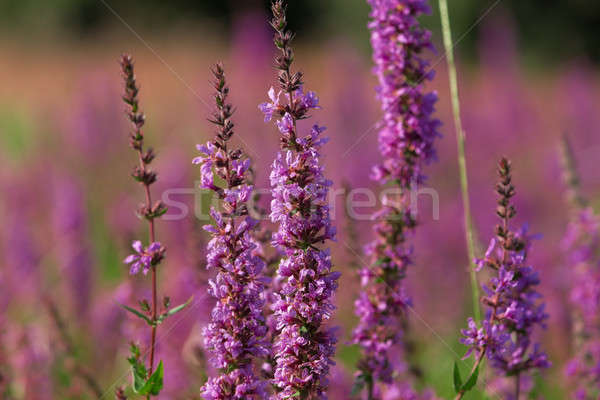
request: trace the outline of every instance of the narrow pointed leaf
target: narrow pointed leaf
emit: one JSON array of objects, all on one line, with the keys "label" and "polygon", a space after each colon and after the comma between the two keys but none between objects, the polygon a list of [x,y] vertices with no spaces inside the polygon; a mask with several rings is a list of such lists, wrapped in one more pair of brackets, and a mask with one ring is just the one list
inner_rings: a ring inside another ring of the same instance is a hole
[{"label": "narrow pointed leaf", "polygon": [[167,312],[167,316],[169,316],[173,315],[187,307],[189,305],[190,305],[193,300],[193,296],[186,301],[186,302],[182,304],[172,308]]},{"label": "narrow pointed leaf", "polygon": [[147,322],[148,324],[152,326],[153,324],[151,319],[150,318],[139,311],[126,305],[119,303],[118,303],[121,307],[140,318]]},{"label": "narrow pointed leaf", "polygon": [[462,389],[463,385],[458,366],[455,360],[454,365],[453,375],[454,383],[454,388],[456,393],[457,393]]},{"label": "narrow pointed leaf", "polygon": [[162,314],[157,318],[157,323],[162,323],[166,318],[175,314],[181,311],[189,305],[190,305],[193,300],[193,296],[192,296],[184,303],[174,307]]}]

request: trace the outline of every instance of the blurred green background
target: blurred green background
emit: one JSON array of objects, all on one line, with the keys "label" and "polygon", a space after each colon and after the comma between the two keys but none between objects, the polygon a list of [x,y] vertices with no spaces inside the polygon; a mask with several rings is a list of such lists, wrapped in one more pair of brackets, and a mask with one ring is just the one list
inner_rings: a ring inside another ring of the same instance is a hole
[{"label": "blurred green background", "polygon": [[[59,38],[74,40],[86,40],[108,31],[118,22],[108,9],[107,5],[114,9],[123,19],[143,32],[160,33],[182,25],[222,37],[222,32],[214,30],[216,25],[230,25],[235,14],[245,9],[263,7],[266,13],[269,1],[259,0],[145,0],[3,0],[0,4],[0,23],[6,39],[6,34],[14,34],[24,41],[47,41]],[[452,22],[456,38],[469,31],[461,41],[457,51],[467,59],[474,61],[480,26],[472,25],[492,8],[500,7],[514,18],[521,55],[530,63],[554,65],[563,57],[585,57],[595,63],[600,62],[600,2],[593,0],[455,0],[450,2]],[[368,9],[366,1],[358,0],[293,0],[289,6],[289,16],[291,27],[302,35],[303,40],[312,40],[326,35],[339,34],[352,37],[366,50],[369,44],[365,28]],[[437,2],[433,5],[434,15],[423,21],[436,33],[440,32],[437,15]]]}]

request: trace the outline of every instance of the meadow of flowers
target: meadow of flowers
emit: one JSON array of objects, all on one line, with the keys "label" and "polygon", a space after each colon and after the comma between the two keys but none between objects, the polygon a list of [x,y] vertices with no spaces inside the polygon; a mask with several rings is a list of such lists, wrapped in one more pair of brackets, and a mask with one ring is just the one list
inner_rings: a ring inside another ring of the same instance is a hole
[{"label": "meadow of flowers", "polygon": [[[45,55],[44,73],[35,73],[33,57],[9,57],[0,69],[4,84],[0,95],[2,244],[0,276],[0,399],[8,399],[321,399],[342,400],[527,399],[600,399],[600,225],[595,211],[600,185],[595,166],[600,125],[598,80],[592,67],[581,60],[566,60],[560,68],[536,74],[521,67],[509,17],[501,12],[483,21],[477,67],[455,62],[451,12],[445,0],[368,0],[369,56],[337,37],[311,44],[291,30],[284,0],[273,0],[270,14],[238,14],[229,46],[181,40],[160,55],[144,41],[127,54],[111,46],[82,49],[68,61],[60,49]],[[439,5],[441,33],[437,38],[420,22]]]}]

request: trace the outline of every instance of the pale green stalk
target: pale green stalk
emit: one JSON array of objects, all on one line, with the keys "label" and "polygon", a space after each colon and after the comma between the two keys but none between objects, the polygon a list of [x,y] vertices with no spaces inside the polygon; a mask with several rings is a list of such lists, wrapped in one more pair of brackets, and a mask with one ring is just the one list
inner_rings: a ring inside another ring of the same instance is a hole
[{"label": "pale green stalk", "polygon": [[439,0],[440,15],[443,32],[443,40],[447,59],[451,99],[455,127],[457,136],[458,158],[459,169],[462,197],[463,202],[465,231],[469,263],[468,263],[471,281],[471,287],[474,316],[474,318],[478,323],[481,319],[481,313],[479,301],[479,287],[475,271],[474,258],[475,260],[475,243],[469,197],[467,171],[465,155],[465,134],[463,130],[460,115],[460,105],[458,93],[457,78],[456,70],[453,53],[453,48],[451,31],[448,11],[447,0]]}]

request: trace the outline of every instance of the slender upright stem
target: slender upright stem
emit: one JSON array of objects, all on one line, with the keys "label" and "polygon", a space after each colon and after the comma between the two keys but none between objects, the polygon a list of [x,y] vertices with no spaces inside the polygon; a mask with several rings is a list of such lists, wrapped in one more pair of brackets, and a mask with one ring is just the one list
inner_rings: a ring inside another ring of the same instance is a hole
[{"label": "slender upright stem", "polygon": [[372,379],[370,379],[367,384],[367,400],[374,400],[374,383]]},{"label": "slender upright stem", "polygon": [[520,374],[517,374],[515,377],[515,400],[519,400],[520,394]]},{"label": "slender upright stem", "polygon": [[[157,317],[157,289],[156,266],[152,266],[151,270],[152,280],[152,321],[156,321]],[[149,376],[152,375],[153,370],[156,336],[156,325],[153,325],[151,329],[150,359],[149,370]],[[155,243],[155,229],[154,220],[152,219],[148,219],[149,229],[149,243]],[[150,184],[144,184],[146,202],[146,206],[149,210],[152,206],[152,202],[150,188]],[[143,149],[140,145],[138,151],[140,166],[143,169],[147,168],[143,158]]]},{"label": "slender upright stem", "polygon": [[457,78],[456,70],[453,53],[453,48],[451,31],[448,11],[447,0],[439,0],[440,15],[443,31],[443,38],[446,56],[448,61],[448,69],[451,98],[454,121],[457,137],[458,159],[464,214],[464,219],[467,248],[469,260],[469,269],[471,281],[471,287],[474,317],[478,323],[481,319],[481,314],[479,300],[479,288],[475,271],[474,258],[475,260],[475,243],[469,197],[467,171],[465,153],[465,134],[463,130],[460,115],[460,105],[458,93]]},{"label": "slender upright stem", "polygon": [[[157,294],[156,273],[156,269],[154,266],[151,271],[152,275],[152,320],[156,322],[157,316]],[[151,350],[150,357],[149,374],[151,375],[153,371],[154,358],[156,337],[156,326],[153,325],[151,335]]]}]

